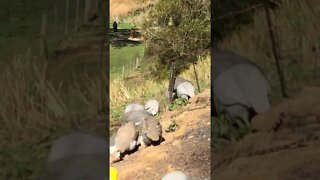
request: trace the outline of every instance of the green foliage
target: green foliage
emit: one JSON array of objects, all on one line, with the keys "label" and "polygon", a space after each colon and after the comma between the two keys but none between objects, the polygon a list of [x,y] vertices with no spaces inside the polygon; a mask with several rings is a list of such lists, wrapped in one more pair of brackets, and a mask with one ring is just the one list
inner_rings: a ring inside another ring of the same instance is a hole
[{"label": "green foliage", "polygon": [[170,104],[169,109],[169,111],[172,111],[179,107],[184,106],[186,106],[188,104],[188,100],[184,98],[177,98],[172,102],[174,103]]},{"label": "green foliage", "polygon": [[180,126],[176,123],[176,119],[172,119],[170,124],[169,125],[166,129],[165,131],[168,132],[172,132],[176,131],[179,127]]},{"label": "green foliage", "polygon": [[217,139],[218,138],[225,138],[231,140],[238,140],[242,139],[245,135],[251,132],[251,128],[250,121],[248,116],[248,112],[236,117],[232,117],[224,110],[222,110],[219,116],[219,119],[216,119],[212,128],[213,132],[213,137]]},{"label": "green foliage", "polygon": [[[155,61],[156,67],[154,70],[156,76],[161,78],[164,77],[168,77],[167,72],[171,61],[175,59],[178,73],[185,69],[191,62],[195,60],[197,56],[202,55],[210,49],[210,0],[162,0],[152,8],[149,13],[149,16],[144,23],[143,26],[146,31],[145,33],[146,45],[146,55],[154,57],[153,60]],[[169,25],[171,21],[173,24]]]}]

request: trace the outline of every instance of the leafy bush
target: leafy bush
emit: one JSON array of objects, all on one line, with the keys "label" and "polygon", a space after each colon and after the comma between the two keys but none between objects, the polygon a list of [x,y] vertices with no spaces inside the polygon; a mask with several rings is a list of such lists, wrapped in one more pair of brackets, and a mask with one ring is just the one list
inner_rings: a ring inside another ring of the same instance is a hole
[{"label": "leafy bush", "polygon": [[145,29],[146,49],[146,55],[156,62],[153,71],[156,76],[161,78],[168,77],[168,69],[171,65],[171,61],[175,61],[178,73],[187,68],[191,62],[198,58],[195,57],[202,55],[210,49],[210,2],[209,0],[162,0],[152,8],[149,13],[149,17],[144,21],[143,28]]},{"label": "leafy bush", "polygon": [[188,104],[188,99],[182,98],[178,98],[174,100],[172,104],[170,104],[169,109],[169,111],[173,111],[174,110],[178,107],[185,106]]}]

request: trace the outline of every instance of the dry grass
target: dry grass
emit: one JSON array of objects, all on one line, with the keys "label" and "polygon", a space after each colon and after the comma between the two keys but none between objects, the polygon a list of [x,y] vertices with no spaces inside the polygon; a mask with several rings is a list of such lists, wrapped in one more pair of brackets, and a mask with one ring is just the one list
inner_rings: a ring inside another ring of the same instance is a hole
[{"label": "dry grass", "polygon": [[[320,84],[316,77],[320,75],[320,70],[318,61],[319,57],[319,52],[312,50],[315,45],[319,45],[320,41],[320,35],[319,31],[320,23],[320,13],[319,9],[320,5],[320,1],[306,0],[293,0],[289,1],[283,1],[282,7],[271,15],[274,22],[277,39],[282,59],[281,61],[287,83],[287,86],[291,95],[295,94],[303,86],[307,84]],[[279,99],[280,93],[279,83],[274,59],[272,55],[270,40],[264,12],[262,8],[261,11],[257,12],[254,18],[254,24],[243,28],[224,41],[221,45],[222,48],[232,50],[255,61],[266,73],[268,78],[272,85],[274,99]]]},{"label": "dry grass", "polygon": [[[110,82],[110,117],[111,125],[117,122],[118,118],[123,114],[125,107],[128,103],[135,102],[139,102],[144,104],[144,100],[149,99],[147,98],[154,97],[159,98],[160,102],[165,102],[164,96],[164,92],[168,89],[168,80],[163,80],[165,81],[160,82],[150,79],[143,79],[137,82],[133,83],[128,87],[126,81],[122,79],[118,78]],[[210,87],[210,57],[208,56],[204,58],[201,58],[196,66],[196,69],[202,90]],[[188,70],[184,71],[180,76],[187,79],[191,80],[195,86],[196,90],[196,83],[194,73],[192,65]]]},{"label": "dry grass", "polygon": [[126,16],[130,13],[140,8],[146,7],[147,6],[151,3],[153,3],[156,1],[154,0],[150,0],[143,2],[142,2],[139,0],[110,0],[110,6],[109,4],[110,12],[110,18],[113,19],[117,17]]},{"label": "dry grass", "polygon": [[68,87],[62,85],[57,86],[50,82],[46,77],[46,64],[42,61],[35,58],[29,55],[18,57],[12,61],[10,65],[0,74],[0,94],[0,122],[1,120],[0,137],[0,153],[1,151],[0,166],[1,176],[5,179],[37,179],[43,168],[51,142],[59,136],[64,133],[71,130],[72,123],[80,117],[87,117],[94,118],[98,116],[97,111],[101,109],[101,99],[106,96],[101,93],[101,82],[97,79],[87,77],[87,79],[82,78],[82,84],[73,84]]}]

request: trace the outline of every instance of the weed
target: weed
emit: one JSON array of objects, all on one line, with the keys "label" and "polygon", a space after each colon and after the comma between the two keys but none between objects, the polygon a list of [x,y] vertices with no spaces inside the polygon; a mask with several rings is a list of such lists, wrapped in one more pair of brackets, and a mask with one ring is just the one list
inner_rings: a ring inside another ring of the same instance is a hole
[{"label": "weed", "polygon": [[216,119],[214,123],[213,130],[214,133],[217,138],[224,138],[230,140],[238,140],[242,139],[245,135],[251,132],[251,126],[250,121],[248,115],[248,113],[245,113],[242,115],[235,117],[230,116],[225,110],[221,110],[219,117],[219,119]]},{"label": "weed", "polygon": [[179,127],[180,126],[176,123],[176,119],[172,119],[170,124],[169,125],[166,129],[165,131],[168,132],[172,132],[176,131]]},{"label": "weed", "polygon": [[172,111],[179,107],[184,106],[186,106],[188,103],[188,99],[184,98],[178,98],[174,99],[173,103],[169,105],[169,111]]}]

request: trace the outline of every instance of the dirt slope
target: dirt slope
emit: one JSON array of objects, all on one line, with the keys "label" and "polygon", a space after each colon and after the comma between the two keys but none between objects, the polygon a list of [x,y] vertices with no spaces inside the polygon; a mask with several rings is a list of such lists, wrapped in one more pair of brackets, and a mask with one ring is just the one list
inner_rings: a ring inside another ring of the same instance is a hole
[{"label": "dirt slope", "polygon": [[[125,156],[123,161],[113,164],[119,171],[119,180],[136,180],[151,180],[155,179],[159,180],[162,176],[170,171],[177,170],[183,171],[190,176],[200,180],[205,179],[210,179],[210,90],[208,89],[191,99],[189,105],[171,112],[164,112],[161,118],[162,119],[161,123],[163,127],[163,136],[165,140],[158,146],[143,148],[140,147],[138,151],[130,155]],[[169,125],[172,118],[175,118],[178,125],[179,125],[179,129],[174,132],[168,133],[165,132],[165,128]]]},{"label": "dirt slope", "polygon": [[286,100],[266,113],[258,116],[253,120],[253,126],[258,132],[247,135],[243,140],[236,143],[231,143],[223,150],[214,155],[212,170],[214,179],[219,180],[234,180],[241,179],[252,180],[256,179],[267,180],[271,179],[290,180],[306,179],[311,180],[320,179],[320,88],[312,87],[307,87],[296,98]]}]

